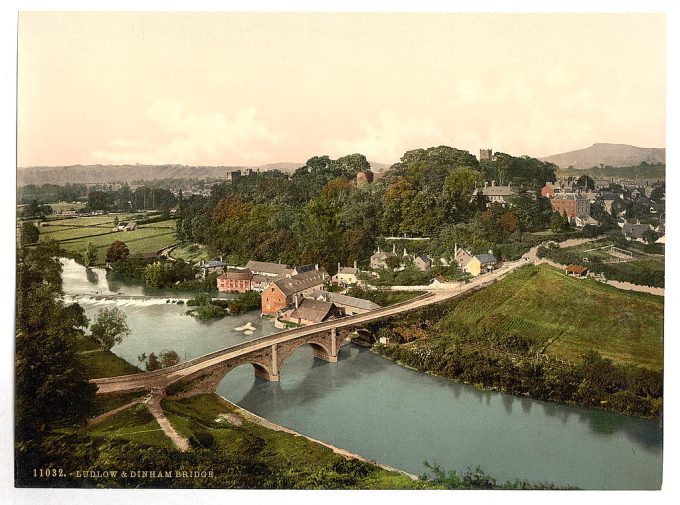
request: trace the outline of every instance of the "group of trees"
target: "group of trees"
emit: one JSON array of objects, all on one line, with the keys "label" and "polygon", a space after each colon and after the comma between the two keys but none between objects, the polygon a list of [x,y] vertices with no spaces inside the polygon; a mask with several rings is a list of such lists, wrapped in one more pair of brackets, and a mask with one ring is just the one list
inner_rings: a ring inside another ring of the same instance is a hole
[{"label": "group of trees", "polygon": [[161,369],[176,365],[180,362],[180,356],[175,350],[163,350],[157,356],[153,351],[147,356],[145,352],[138,356],[138,362],[145,364],[146,371],[152,371]]},{"label": "group of trees", "polygon": [[[179,241],[207,244],[214,253],[226,256],[230,262],[241,263],[250,259],[285,262],[289,264],[318,263],[331,270],[339,263],[365,262],[375,249],[381,236],[396,234],[433,237],[431,253],[453,252],[455,242],[481,251],[490,249],[496,242],[510,240],[513,233],[547,229],[552,216],[549,202],[535,193],[548,180],[555,180],[553,165],[529,158],[514,158],[508,155],[500,155],[482,166],[469,152],[445,146],[409,151],[374,184],[359,185],[354,183],[357,172],[370,169],[364,156],[356,154],[333,160],[326,156],[313,157],[290,177],[278,171],[251,174],[230,182],[214,186],[208,199],[194,195],[179,202],[177,233]],[[511,182],[519,194],[512,209],[487,209],[485,198],[476,190],[490,177]]]},{"label": "group of trees", "polygon": [[144,210],[158,210],[162,213],[167,214],[177,204],[178,200],[169,189],[142,186],[133,191],[126,183],[120,189],[114,190],[102,190],[104,189],[90,190],[87,194],[87,203],[85,209],[87,211],[95,211],[97,210],[126,212]]},{"label": "group of trees", "polygon": [[17,188],[17,199],[20,204],[30,204],[34,201],[43,203],[74,202],[87,195],[87,186],[80,184],[71,184],[59,185],[46,183],[41,185],[31,184]]}]

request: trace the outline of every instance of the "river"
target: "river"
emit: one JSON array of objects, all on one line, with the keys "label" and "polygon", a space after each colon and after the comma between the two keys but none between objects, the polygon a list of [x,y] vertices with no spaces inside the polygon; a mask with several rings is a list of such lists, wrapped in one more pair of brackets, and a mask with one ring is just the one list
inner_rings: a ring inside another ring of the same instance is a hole
[{"label": "river", "polygon": [[[423,460],[438,464],[444,469],[462,471],[469,466],[480,466],[489,474],[501,481],[518,479],[576,486],[586,489],[658,489],[662,481],[662,430],[659,423],[601,411],[584,409],[485,391],[407,369],[364,349],[345,345],[336,364],[314,360],[310,346],[301,346],[283,365],[279,384],[256,379],[251,365],[239,366],[223,379],[216,392],[242,407],[279,424],[376,461],[418,475],[424,472]],[[67,301],[78,301],[91,318],[101,306],[117,306],[126,313],[132,333],[111,350],[135,365],[139,354],[173,349],[185,360],[278,330],[255,312],[204,324],[185,314],[187,306],[165,301],[190,298],[188,293],[149,291],[137,285],[107,280],[102,269],[89,272],[71,260],[64,260],[63,282]],[[256,327],[252,336],[233,329],[249,321]]]}]

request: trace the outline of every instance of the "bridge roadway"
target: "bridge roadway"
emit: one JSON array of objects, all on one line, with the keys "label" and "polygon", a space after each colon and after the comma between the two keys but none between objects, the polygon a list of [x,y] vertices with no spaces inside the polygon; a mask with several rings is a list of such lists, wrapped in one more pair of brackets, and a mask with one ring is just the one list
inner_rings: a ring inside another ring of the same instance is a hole
[{"label": "bridge roadway", "polygon": [[[444,289],[440,286],[424,294],[410,300],[365,313],[289,330],[255,339],[184,362],[174,366],[150,372],[90,380],[98,386],[97,395],[107,395],[139,391],[165,390],[168,386],[181,380],[193,378],[205,371],[218,369],[217,378],[213,378],[210,387],[214,387],[229,370],[244,363],[251,363],[256,369],[257,374],[269,380],[278,380],[278,371],[284,359],[298,346],[308,343],[315,347],[315,356],[328,361],[336,361],[338,351],[353,330],[360,329],[363,325],[443,301],[461,294],[490,284],[510,271],[527,264],[526,260],[507,264],[498,270],[476,278],[467,284],[452,283],[448,289]],[[277,348],[281,348],[281,356],[277,357]]]}]

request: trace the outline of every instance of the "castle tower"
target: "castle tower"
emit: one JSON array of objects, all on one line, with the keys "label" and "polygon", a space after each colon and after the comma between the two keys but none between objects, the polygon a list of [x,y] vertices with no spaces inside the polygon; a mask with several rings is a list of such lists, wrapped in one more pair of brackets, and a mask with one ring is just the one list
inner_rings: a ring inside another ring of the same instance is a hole
[{"label": "castle tower", "polygon": [[490,161],[492,160],[492,156],[493,154],[492,149],[480,149],[480,153],[479,160],[482,161],[486,160]]}]

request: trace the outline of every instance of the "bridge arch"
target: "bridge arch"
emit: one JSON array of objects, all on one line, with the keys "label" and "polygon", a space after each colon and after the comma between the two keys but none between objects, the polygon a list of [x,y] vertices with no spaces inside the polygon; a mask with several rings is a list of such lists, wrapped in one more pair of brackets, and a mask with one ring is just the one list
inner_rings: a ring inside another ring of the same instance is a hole
[{"label": "bridge arch", "polygon": [[332,354],[329,343],[316,340],[303,340],[301,341],[294,341],[284,344],[278,346],[277,353],[277,367],[279,371],[291,355],[300,348],[306,345],[311,347],[314,358],[320,360],[332,362],[337,361],[337,357]]}]

